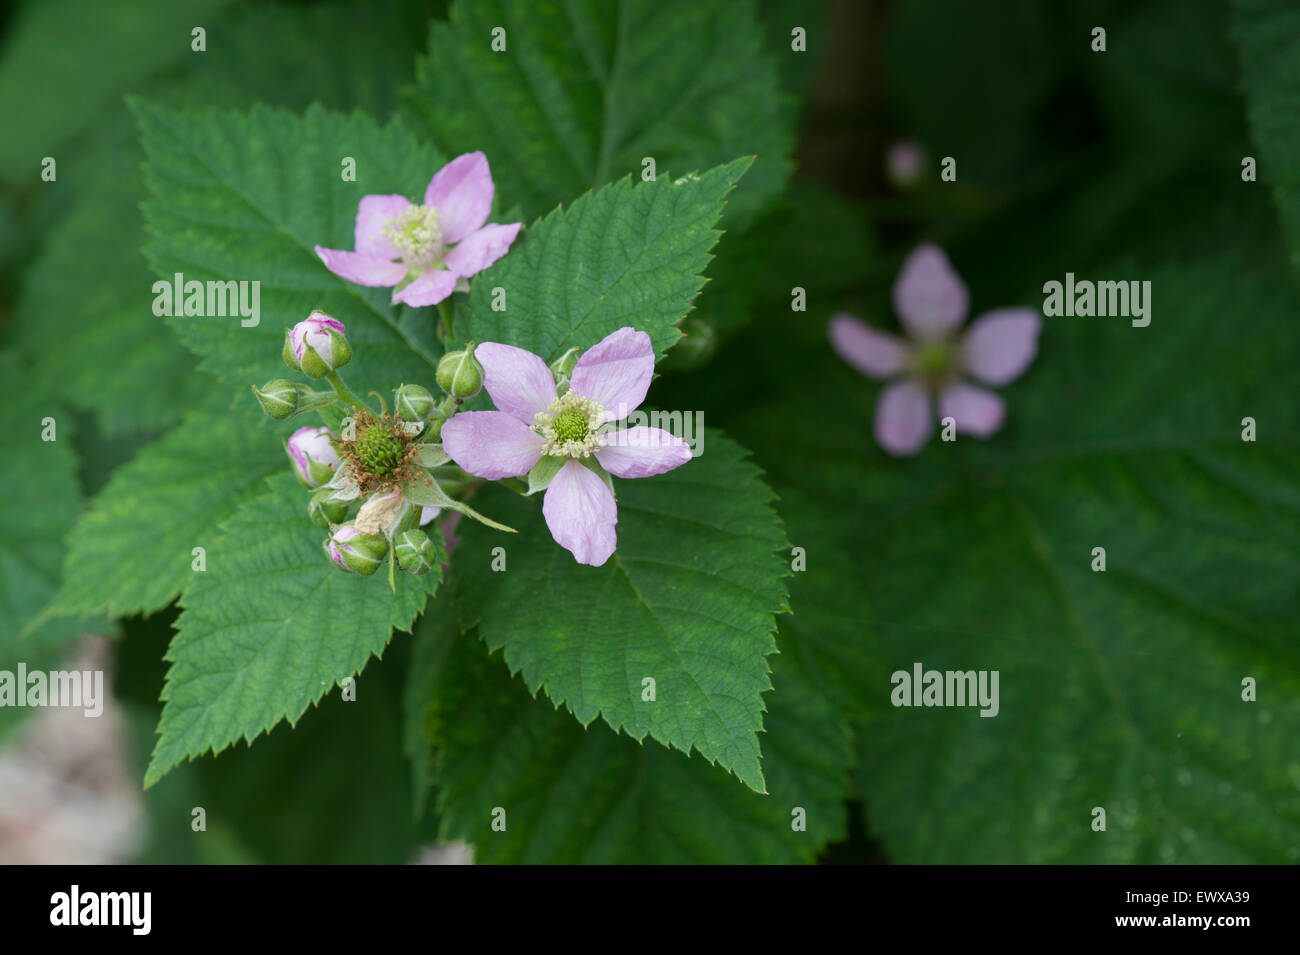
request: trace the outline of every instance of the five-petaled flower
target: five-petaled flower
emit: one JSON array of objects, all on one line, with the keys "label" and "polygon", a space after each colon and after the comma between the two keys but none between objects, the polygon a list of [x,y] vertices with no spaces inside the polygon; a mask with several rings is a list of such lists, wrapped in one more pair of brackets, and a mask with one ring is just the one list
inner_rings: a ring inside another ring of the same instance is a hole
[{"label": "five-petaled flower", "polygon": [[482,152],[472,152],[453,159],[432,177],[420,206],[401,195],[366,195],[360,201],[355,227],[355,251],[333,250],[316,245],[315,250],[330,271],[361,286],[394,287],[392,302],[424,307],[442,302],[458,289],[465,290],[465,280],[493,264],[507,252],[520,230],[522,223],[484,225],[491,210],[494,188],[487,160]]},{"label": "five-petaled flower", "polygon": [[997,387],[1020,377],[1036,355],[1041,318],[1032,308],[1002,308],[986,312],[973,321],[963,337],[955,335],[969,308],[969,292],[940,248],[923,244],[908,257],[893,287],[893,305],[910,341],[874,329],[855,317],[841,313],[831,317],[828,332],[833,347],[845,361],[869,377],[880,380],[902,378],[883,389],[876,405],[874,434],[881,447],[895,457],[917,454],[929,439],[933,428],[932,399],[937,400],[939,418],[952,417],[958,433],[987,438],[999,430],[1005,418],[1005,405],[998,395],[965,382],[964,375]]},{"label": "five-petaled flower", "polygon": [[606,472],[620,478],[642,478],[667,472],[687,462],[692,454],[685,441],[661,429],[646,426],[608,429],[636,409],[644,401],[654,370],[654,351],[648,334],[624,326],[587,350],[572,368],[567,390],[558,390],[554,374],[541,357],[514,346],[489,342],[478,345],[474,355],[484,370],[484,385],[498,410],[462,412],[448,419],[441,431],[444,450],[464,471],[491,480],[526,475],[547,458],[543,468],[552,475],[546,488],[542,511],[553,538],[581,563],[599,567],[613,554],[616,544],[617,504],[604,476],[588,465],[594,461]]}]

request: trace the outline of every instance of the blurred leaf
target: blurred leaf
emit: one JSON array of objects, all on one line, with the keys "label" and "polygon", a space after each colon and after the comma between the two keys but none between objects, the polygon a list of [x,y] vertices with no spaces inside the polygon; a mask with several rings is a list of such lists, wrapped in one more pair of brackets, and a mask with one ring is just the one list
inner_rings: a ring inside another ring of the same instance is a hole
[{"label": "blurred leaf", "polygon": [[[457,637],[442,662],[430,710],[442,839],[461,838],[474,842],[477,862],[681,864],[793,863],[810,861],[821,845],[843,833],[848,740],[830,705],[805,681],[793,655],[775,657],[775,685],[764,740],[764,759],[771,796],[744,790],[719,768],[648,741],[643,746],[602,726],[584,728],[525,689],[472,633]],[[506,811],[506,830],[492,830],[496,808]],[[796,808],[804,811],[807,831],[795,831]]]},{"label": "blurred leaf", "polygon": [[[1234,0],[1233,36],[1241,52],[1243,83],[1247,97],[1253,135],[1259,151],[1257,175],[1274,189],[1283,227],[1289,240],[1293,267],[1300,269],[1300,119],[1296,116],[1300,98],[1300,8],[1284,0]],[[1240,188],[1247,189],[1252,186],[1243,183]]]},{"label": "blurred leaf", "polygon": [[[6,436],[4,452],[0,457],[0,486],[5,490],[0,505],[0,521],[5,529],[0,549],[0,669],[12,670],[20,660],[33,670],[53,667],[69,640],[93,625],[103,628],[103,622],[82,619],[50,621],[23,634],[55,595],[64,551],[64,537],[81,507],[81,494],[76,479],[77,460],[72,450],[74,438],[71,419],[56,403],[41,399],[32,388],[32,382],[11,352],[0,352],[0,433]],[[30,711],[11,707],[0,707],[0,734]],[[45,441],[42,437],[47,418],[51,419],[55,440]]]},{"label": "blurred leaf", "polygon": [[380,573],[371,579],[344,573],[331,562],[321,546],[324,533],[305,519],[306,493],[293,475],[283,474],[269,480],[270,490],[241,507],[208,552],[208,568],[185,592],[176,636],[166,655],[170,662],[158,742],[144,780],[149,787],[183,759],[221,751],[241,739],[249,743],[284,719],[293,725],[339,681],[359,674],[370,657],[381,654],[395,628],[409,630],[442,576],[437,569],[417,579],[400,572],[395,596]]},{"label": "blurred leaf", "polygon": [[[496,491],[491,510],[521,532],[509,540],[463,521],[464,536],[456,551],[457,595],[464,625],[479,624],[490,649],[505,648],[505,660],[534,693],[541,686],[556,704],[565,704],[584,727],[600,716],[638,741],[646,736],[721,764],[754,790],[764,792],[758,739],[769,681],[767,655],[774,651],[774,614],[785,609],[784,564],[776,552],[788,546],[770,502],[773,497],[740,447],[715,431],[699,434],[703,453],[677,470],[656,477],[616,483],[619,500],[618,550],[601,568],[580,565],[551,539],[536,502]],[[506,544],[508,572],[494,572],[492,549]],[[654,678],[658,702],[643,701],[643,678]]]},{"label": "blurred leaf", "polygon": [[217,15],[227,0],[197,0],[181,5],[168,0],[122,0],[109,4],[94,0],[43,0],[26,6],[0,56],[0,114],[5,117],[6,135],[0,147],[0,177],[11,180],[29,177],[38,182],[43,157],[60,158],[59,148],[107,104],[169,62],[206,55],[191,50],[191,30]]},{"label": "blurred leaf", "polygon": [[[781,190],[790,173],[792,103],[780,89],[774,58],[763,49],[763,33],[749,0],[708,0],[675,6],[670,13],[652,0],[580,0],[552,6],[517,0],[482,2],[452,4],[449,23],[434,23],[427,56],[417,63],[415,88],[404,97],[408,111],[447,155],[478,149],[486,151],[505,202],[521,202],[529,219],[628,174],[642,175],[644,158],[654,159],[657,178],[667,179],[726,162],[745,152],[757,155],[754,166],[735,196],[727,220],[738,226]],[[505,50],[493,50],[494,30],[504,30]]]},{"label": "blurred leaf", "polygon": [[[659,354],[681,336],[677,326],[704,282],[702,275],[719,234],[715,227],[727,195],[751,163],[747,157],[681,180],[634,184],[627,178],[580,198],[567,209],[557,209],[525,231],[507,256],[473,281],[469,331],[458,330],[461,340],[505,342],[554,360],[571,347],[589,347],[612,332],[629,325],[648,333]],[[505,308],[496,311],[497,289],[505,289]]]}]

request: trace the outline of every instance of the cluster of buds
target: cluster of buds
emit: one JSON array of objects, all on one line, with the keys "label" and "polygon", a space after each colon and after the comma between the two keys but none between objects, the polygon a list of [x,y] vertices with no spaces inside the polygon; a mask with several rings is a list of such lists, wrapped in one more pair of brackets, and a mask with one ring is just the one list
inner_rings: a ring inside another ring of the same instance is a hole
[{"label": "cluster of buds", "polygon": [[513,530],[487,518],[452,496],[476,482],[452,462],[439,443],[441,427],[463,401],[475,395],[483,385],[483,369],[473,356],[473,346],[443,356],[435,376],[445,395],[440,401],[427,387],[404,382],[395,389],[391,414],[381,397],[379,413],[366,405],[344,383],[338,370],[352,359],[344,323],[316,310],[309,317],[286,331],[283,358],[289,368],[328,382],[332,390],[318,391],[286,379],[275,379],[252,389],[265,414],[278,421],[317,411],[324,425],[298,428],[285,443],[296,476],[311,493],[307,508],[309,520],[329,533],[323,545],[328,558],[342,571],[370,576],[387,560],[391,586],[395,567],[419,576],[439,562],[439,549],[423,529],[447,508],[502,530]]}]

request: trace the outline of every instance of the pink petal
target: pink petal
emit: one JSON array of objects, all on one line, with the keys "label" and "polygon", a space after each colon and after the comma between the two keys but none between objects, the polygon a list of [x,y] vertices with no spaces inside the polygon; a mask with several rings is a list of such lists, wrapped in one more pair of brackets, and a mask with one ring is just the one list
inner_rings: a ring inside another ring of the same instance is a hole
[{"label": "pink petal", "polygon": [[494,189],[487,159],[482,152],[465,153],[454,159],[435,174],[426,191],[424,204],[435,206],[441,214],[440,224],[444,243],[449,244],[459,242],[482,227],[490,212]]},{"label": "pink petal", "polygon": [[536,412],[547,410],[556,397],[554,376],[544,361],[538,356],[521,348],[492,342],[484,342],[475,349],[475,357],[484,368],[484,385],[497,408],[529,426],[534,425]]},{"label": "pink petal", "polygon": [[640,426],[608,433],[604,437],[603,446],[595,452],[596,459],[610,473],[621,478],[642,478],[667,472],[688,462],[692,455],[688,444],[682,439],[662,429]]},{"label": "pink petal", "polygon": [[901,381],[887,386],[881,393],[877,402],[875,420],[875,437],[880,446],[888,453],[895,456],[910,456],[919,452],[931,434],[933,421],[929,398],[923,387],[913,381]]},{"label": "pink petal", "polygon": [[975,319],[967,331],[963,343],[966,370],[974,377],[989,385],[1005,385],[1020,376],[1035,358],[1041,322],[1038,312],[1030,308],[1005,308],[990,311]]},{"label": "pink petal", "polygon": [[646,395],[654,370],[654,352],[648,333],[625,327],[612,333],[584,353],[573,368],[570,379],[573,390],[579,395],[593,399],[605,408],[604,421],[619,420],[639,407]]},{"label": "pink petal", "polygon": [[924,244],[910,254],[893,286],[893,304],[901,322],[913,337],[923,339],[942,337],[956,329],[966,315],[969,305],[969,295],[965,285],[952,267],[945,253],[935,245]]},{"label": "pink petal", "polygon": [[314,250],[331,272],[357,284],[374,287],[390,287],[396,285],[406,274],[408,270],[405,264],[392,262],[383,257],[362,253],[328,249],[317,245]]},{"label": "pink petal", "polygon": [[859,319],[844,313],[838,313],[832,316],[828,328],[828,333],[832,346],[838,355],[849,364],[867,376],[880,380],[887,379],[896,375],[901,371],[908,357],[908,349],[904,342],[894,336],[875,330]]},{"label": "pink petal", "polygon": [[405,196],[393,194],[388,195],[377,194],[364,196],[359,203],[355,226],[355,248],[357,252],[390,260],[400,258],[400,253],[382,233],[381,229],[384,222],[403,213],[412,204]]},{"label": "pink petal", "polygon": [[988,437],[1000,429],[1005,417],[1005,405],[1001,398],[992,392],[966,384],[955,384],[946,388],[939,396],[939,417],[952,417],[955,421],[958,434],[966,434],[982,438]]},{"label": "pink petal", "polygon": [[449,297],[455,289],[458,276],[453,272],[443,269],[431,269],[424,272],[407,286],[393,294],[392,303],[396,304],[400,302],[416,307],[435,305]]},{"label": "pink petal", "polygon": [[441,512],[441,507],[436,507],[422,506],[418,522],[420,527],[423,527],[438,517]]},{"label": "pink petal", "polygon": [[578,563],[600,566],[612,555],[616,547],[617,506],[614,497],[602,478],[572,458],[559,471],[546,490],[543,503],[543,514],[555,541],[571,552]]},{"label": "pink petal", "polygon": [[457,413],[444,423],[441,433],[444,451],[464,470],[479,477],[493,480],[526,474],[539,461],[543,438],[509,415],[495,410]]},{"label": "pink petal", "polygon": [[522,222],[504,225],[494,224],[485,226],[468,236],[452,248],[444,257],[444,261],[449,269],[461,276],[468,277],[476,274],[489,266],[506,254],[521,228]]}]

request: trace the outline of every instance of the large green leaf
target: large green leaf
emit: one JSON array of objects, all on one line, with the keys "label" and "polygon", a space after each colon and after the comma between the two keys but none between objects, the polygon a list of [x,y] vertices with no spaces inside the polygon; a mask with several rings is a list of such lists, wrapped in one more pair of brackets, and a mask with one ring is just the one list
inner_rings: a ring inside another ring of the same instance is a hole
[{"label": "large green leaf", "polygon": [[[1293,266],[1300,268],[1300,118],[1296,115],[1300,98],[1300,9],[1285,0],[1234,0],[1233,34],[1241,53],[1243,80],[1254,139],[1259,149],[1258,177],[1274,188],[1283,227],[1289,239]],[[1252,188],[1243,182],[1241,189]]]},{"label": "large green leaf", "polygon": [[263,479],[279,470],[288,470],[289,463],[274,429],[256,407],[250,393],[235,411],[193,411],[176,429],[141,452],[133,461],[116,471],[71,532],[62,585],[52,609],[60,614],[102,612],[117,615],[152,612],[169,604],[195,579],[193,548],[212,548],[220,525],[234,514],[237,508],[263,490]]},{"label": "large green leaf", "polygon": [[[583,728],[541,699],[535,698],[471,632],[452,639],[450,646],[424,654],[437,662],[427,728],[431,731],[442,838],[462,838],[474,843],[476,861],[494,863],[787,863],[810,861],[821,845],[843,832],[849,743],[832,707],[806,679],[793,654],[776,657],[775,684],[763,747],[770,795],[745,791],[719,768],[648,741],[641,745],[602,726]],[[505,831],[493,829],[494,810],[505,810]]]},{"label": "large green leaf", "polygon": [[[764,791],[758,740],[764,706],[761,695],[770,688],[766,656],[774,651],[774,613],[786,609],[784,535],[771,505],[772,496],[739,446],[715,431],[704,431],[701,456],[663,476],[615,483],[619,501],[618,550],[599,569],[579,564],[550,538],[536,498],[525,500],[498,490],[484,507],[519,530],[518,539],[468,526],[455,554],[463,623],[478,623],[491,649],[505,648],[505,659],[533,691],[542,686],[556,704],[564,704],[585,727],[598,716],[640,741],[645,736],[720,763],[755,790]],[[505,547],[507,571],[491,570],[496,547]],[[656,702],[643,700],[643,680],[655,680]]]},{"label": "large green leaf", "polygon": [[[763,35],[750,0],[705,0],[675,7],[670,15],[652,0],[577,0],[553,5],[514,0],[452,4],[449,23],[434,23],[427,56],[418,62],[416,87],[405,98],[410,111],[434,142],[449,155],[478,148],[486,151],[507,204],[521,203],[529,219],[630,173],[641,177],[645,157],[653,158],[660,179],[715,165],[747,152],[757,156],[753,170],[737,194],[730,221],[740,222],[780,191],[790,171],[793,103],[781,90],[774,58],[763,50]],[[505,50],[492,49],[497,30],[504,30]]]},{"label": "large green leaf", "polygon": [[177,634],[166,655],[171,664],[163,694],[165,705],[159,725],[159,740],[145,778],[149,786],[183,759],[220,751],[242,738],[250,742],[285,718],[292,725],[337,682],[359,673],[370,657],[380,655],[396,627],[408,631],[442,576],[437,568],[419,579],[399,572],[395,596],[381,573],[368,579],[341,572],[320,547],[325,533],[308,522],[305,515],[306,494],[292,474],[270,479],[270,489],[238,510],[207,554],[207,568],[184,593]]},{"label": "large green leaf", "polygon": [[[533,351],[550,361],[572,347],[587,347],[627,324],[647,332],[660,354],[681,336],[677,326],[704,283],[703,272],[720,233],[715,227],[728,193],[751,163],[747,157],[680,180],[634,184],[630,177],[580,198],[568,210],[556,210],[524,232],[509,254],[473,281],[469,329],[456,329],[460,340],[504,342]],[[499,305],[497,288],[504,291],[504,308]]]},{"label": "large green leaf", "polygon": [[[312,250],[315,244],[351,250],[358,201],[365,193],[421,194],[443,160],[396,122],[382,127],[358,112],[346,117],[313,105],[304,115],[258,106],[247,112],[183,112],[136,102],[148,160],[147,174],[152,195],[143,208],[151,237],[145,252],[156,273],[168,279],[179,271],[187,280],[260,281],[260,320],[256,327],[242,327],[240,317],[214,318],[174,317],[168,320],[186,344],[202,356],[201,368],[240,384],[284,376],[284,366],[279,357],[285,329],[319,308],[344,322],[355,355],[345,374],[357,392],[388,391],[400,380],[431,379],[439,348],[433,336],[435,310],[390,306],[391,290],[360,287],[331,274]],[[355,159],[357,182],[342,181],[343,160]]]}]

